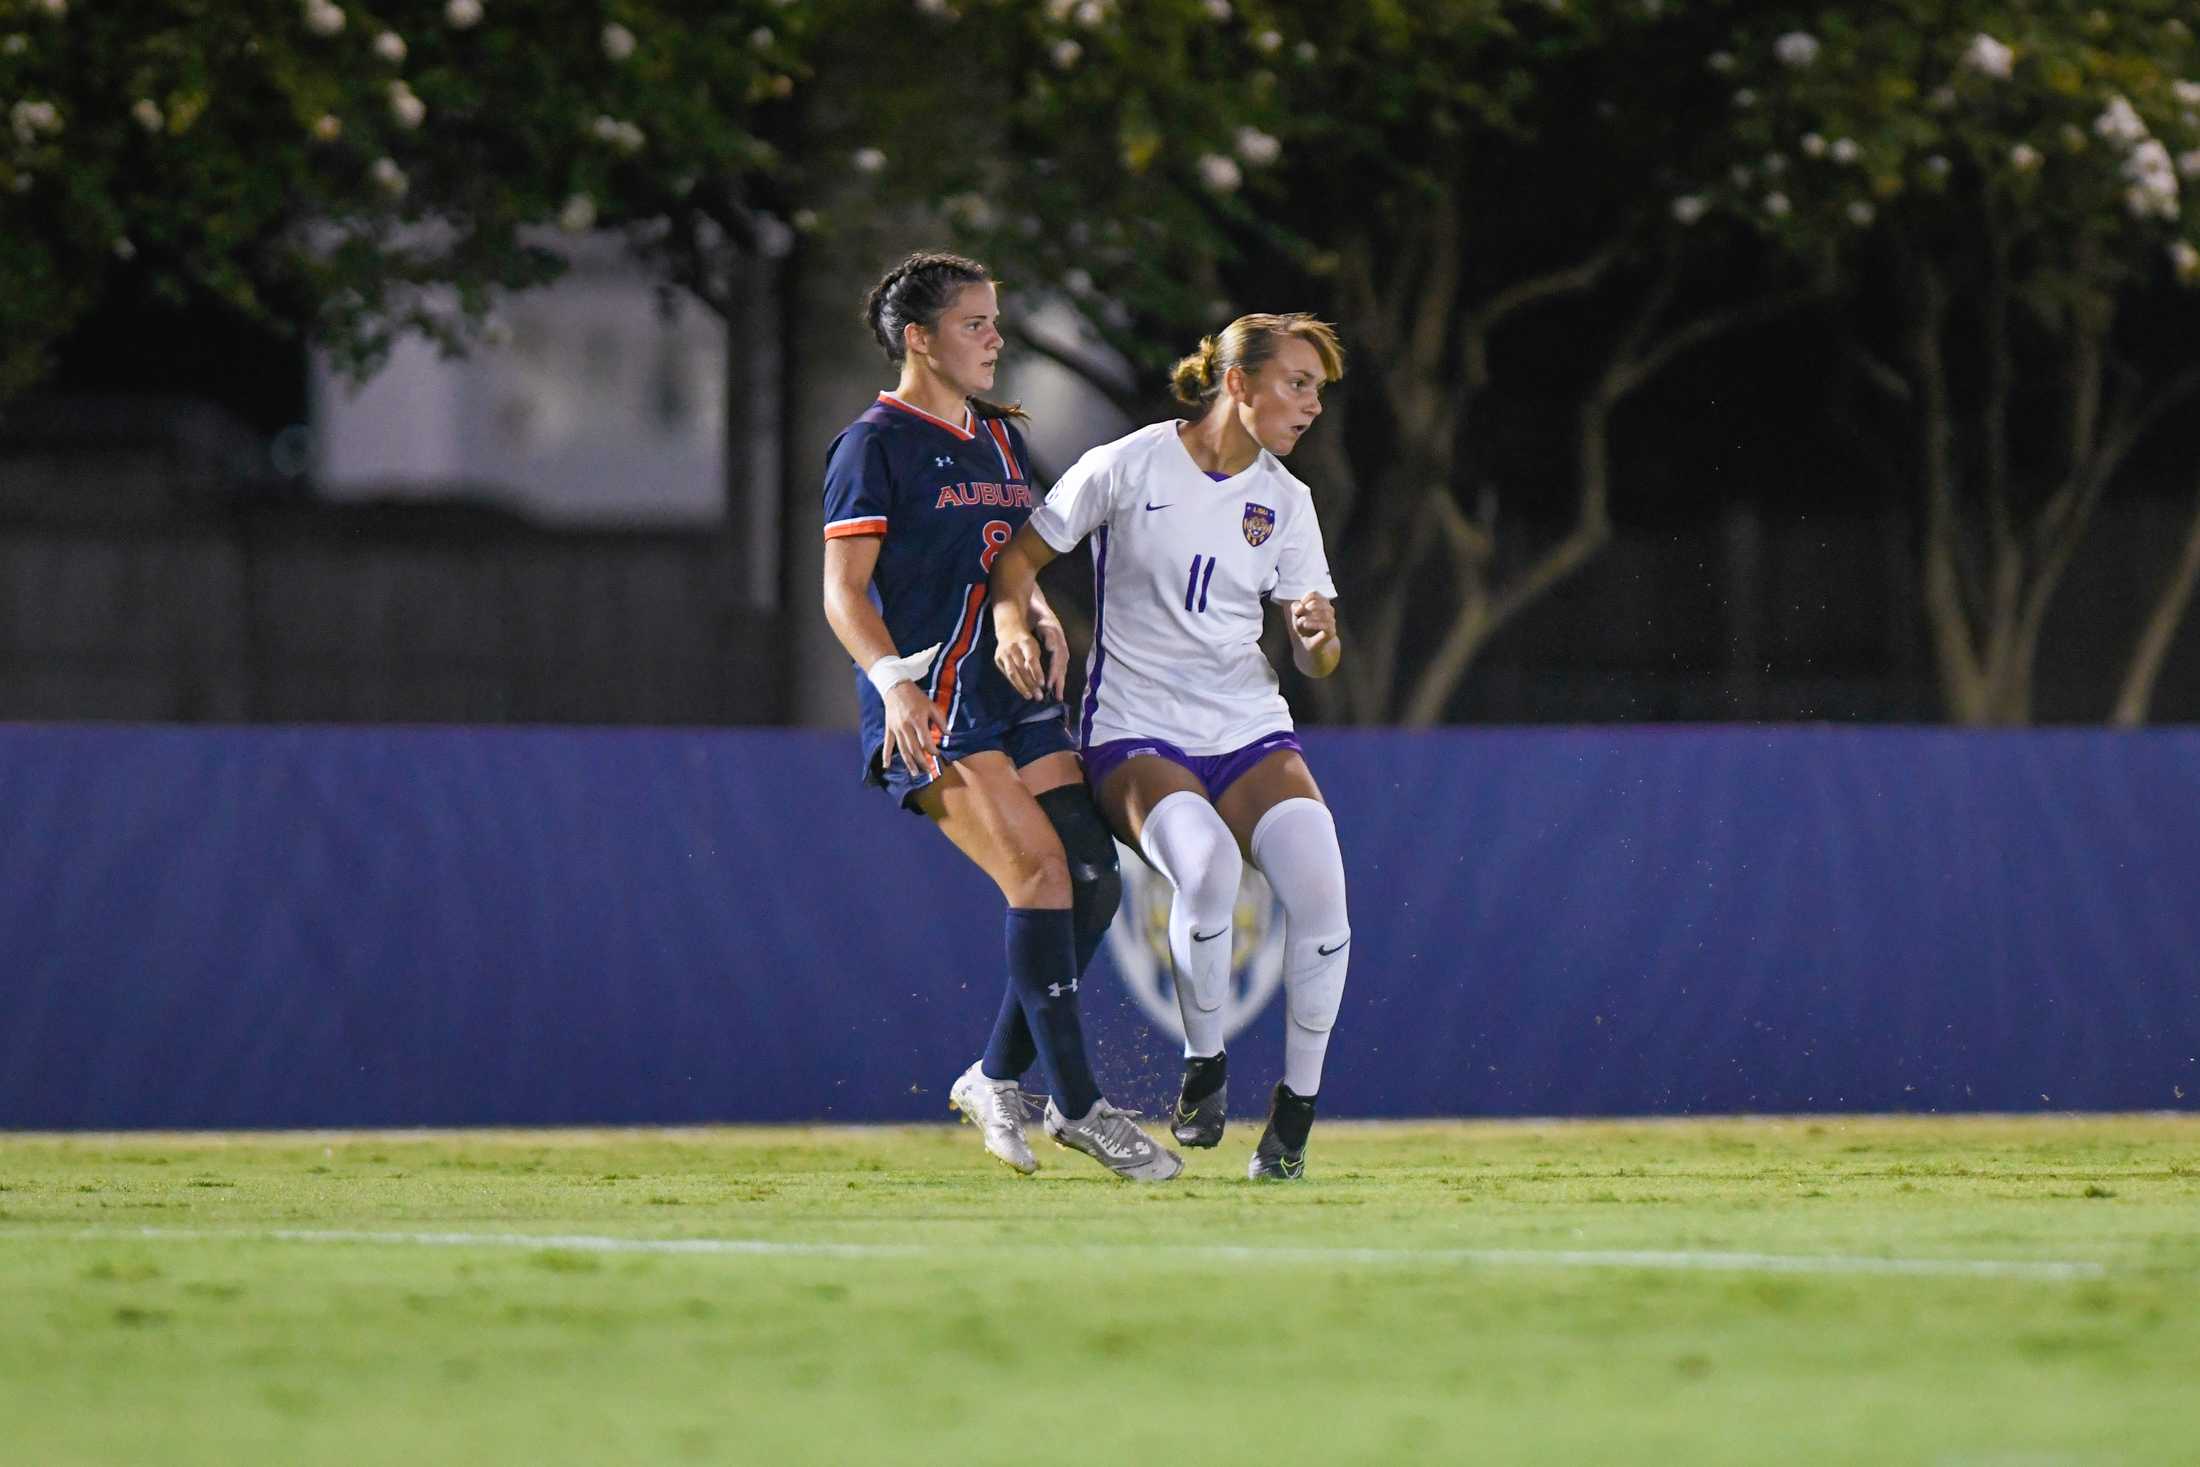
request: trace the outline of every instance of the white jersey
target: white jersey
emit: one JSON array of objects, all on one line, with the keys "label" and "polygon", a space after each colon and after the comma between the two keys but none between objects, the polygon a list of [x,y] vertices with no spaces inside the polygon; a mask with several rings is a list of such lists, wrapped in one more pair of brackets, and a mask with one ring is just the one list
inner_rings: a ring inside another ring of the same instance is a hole
[{"label": "white jersey", "polygon": [[1089,451],[1060,479],[1028,523],[1058,553],[1094,534],[1095,626],[1079,720],[1080,742],[1087,747],[1123,738],[1164,740],[1193,755],[1221,754],[1293,725],[1274,670],[1261,649],[1264,597],[1286,604],[1311,591],[1336,596],[1309,490],[1264,449],[1245,471],[1217,483],[1194,463],[1174,421],[1152,425]]}]

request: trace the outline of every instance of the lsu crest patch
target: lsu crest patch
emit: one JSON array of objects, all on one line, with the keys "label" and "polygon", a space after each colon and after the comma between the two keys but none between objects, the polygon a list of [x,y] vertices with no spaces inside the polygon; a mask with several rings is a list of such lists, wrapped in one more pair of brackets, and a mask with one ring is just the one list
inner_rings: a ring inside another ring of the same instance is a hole
[{"label": "lsu crest patch", "polygon": [[1262,545],[1271,535],[1275,526],[1275,513],[1272,508],[1247,501],[1244,507],[1242,526],[1244,536],[1248,544],[1255,547]]},{"label": "lsu crest patch", "polygon": [[[1126,987],[1154,1026],[1181,1046],[1184,1036],[1168,945],[1168,922],[1173,893],[1168,882],[1149,868],[1137,853],[1117,843],[1124,890],[1121,908],[1106,934],[1107,952]],[[1281,987],[1285,941],[1283,913],[1264,877],[1248,864],[1244,869],[1233,919],[1231,966],[1226,993],[1222,1000],[1224,1038],[1233,1038],[1267,1007]]]}]

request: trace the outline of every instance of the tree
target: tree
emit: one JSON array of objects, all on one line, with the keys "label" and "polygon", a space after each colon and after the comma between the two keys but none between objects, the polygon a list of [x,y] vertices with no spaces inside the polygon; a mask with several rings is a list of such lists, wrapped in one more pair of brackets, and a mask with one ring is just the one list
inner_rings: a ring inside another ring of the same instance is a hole
[{"label": "tree", "polygon": [[[2043,625],[2072,556],[2142,439],[2200,391],[2200,368],[2150,380],[2125,358],[2135,329],[2127,305],[2148,285],[2200,279],[2200,62],[2183,3],[2135,0],[2112,9],[2053,0],[2016,4],[1911,3],[1839,6],[1750,21],[1708,64],[1730,87],[1733,150],[1725,166],[1675,204],[1687,218],[1723,210],[1800,256],[1838,265],[1855,308],[1841,349],[1879,402],[1858,417],[1858,434],[1920,498],[1924,602],[1949,715],[1965,723],[2025,723],[2033,716],[2032,671]],[[2126,669],[2117,718],[2137,722],[2200,567],[2200,502],[2190,550],[2163,589]]]},{"label": "tree", "polygon": [[[1334,716],[1425,724],[1443,719],[1474,657],[1522,610],[1593,558],[1611,534],[1613,419],[1627,400],[1680,353],[1792,302],[1795,280],[1737,291],[1731,272],[1704,287],[1705,267],[1729,268],[1669,216],[1674,172],[1723,133],[1723,97],[1696,63],[1704,17],[1658,3],[1613,8],[1450,0],[1408,6],[1172,0],[1052,0],[1041,7],[982,2],[933,19],[1003,91],[1001,144],[904,177],[939,203],[968,246],[1018,280],[1053,287],[1083,320],[1076,340],[1026,333],[1027,344],[1083,373],[1134,417],[1157,414],[1166,361],[1243,310],[1309,308],[1337,319],[1357,360],[1309,447],[1310,466],[1350,610],[1355,651],[1346,675],[1319,689]],[[1503,378],[1494,366],[1506,344],[1531,346],[1538,398],[1557,380],[1573,401],[1531,453],[1492,453],[1483,416]]]},{"label": "tree", "polygon": [[770,244],[773,192],[792,171],[783,139],[799,125],[810,47],[849,7],[746,0],[706,8],[623,0],[599,10],[539,0],[187,0],[119,5],[51,0],[0,0],[0,96],[9,110],[0,140],[0,398],[36,380],[48,349],[106,291],[136,287],[175,301],[212,295],[250,314],[305,329],[355,371],[370,370],[398,331],[422,331],[456,349],[485,326],[496,292],[543,283],[560,271],[555,231],[626,226],[673,280],[723,311],[732,300],[729,259]]}]

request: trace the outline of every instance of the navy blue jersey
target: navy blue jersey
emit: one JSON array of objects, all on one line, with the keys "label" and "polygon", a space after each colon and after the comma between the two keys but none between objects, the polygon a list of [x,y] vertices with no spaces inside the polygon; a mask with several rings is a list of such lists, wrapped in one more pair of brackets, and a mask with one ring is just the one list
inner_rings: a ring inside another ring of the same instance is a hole
[{"label": "navy blue jersey", "polygon": [[[1012,420],[965,415],[962,424],[948,422],[881,392],[878,401],[837,437],[829,452],[824,489],[824,536],[883,536],[871,592],[898,652],[906,656],[937,644],[942,649],[922,683],[952,740],[958,732],[1017,724],[1045,716],[1058,705],[1026,699],[1017,694],[994,665],[995,637],[987,609],[990,565],[1035,508],[1024,441]],[[884,728],[883,701],[859,669],[856,680],[865,734],[875,748]]]}]

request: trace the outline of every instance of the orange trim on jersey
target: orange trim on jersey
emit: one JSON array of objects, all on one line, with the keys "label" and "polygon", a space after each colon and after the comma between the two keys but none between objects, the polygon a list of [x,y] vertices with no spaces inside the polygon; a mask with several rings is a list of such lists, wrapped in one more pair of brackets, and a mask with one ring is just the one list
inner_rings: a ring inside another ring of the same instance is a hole
[{"label": "orange trim on jersey", "polygon": [[983,419],[985,428],[998,447],[1002,457],[1007,479],[1011,481],[1023,480],[1025,476],[1012,448],[1006,427],[998,418]]},{"label": "orange trim on jersey", "polygon": [[977,435],[972,427],[973,417],[966,405],[964,412],[964,425],[960,426],[930,413],[905,401],[888,391],[880,391],[878,398],[879,403],[901,410],[954,434],[961,440],[968,441]]},{"label": "orange trim on jersey", "polygon": [[849,519],[828,523],[824,528],[824,539],[860,536],[885,536],[888,530],[888,519],[882,516]]},{"label": "orange trim on jersey", "polygon": [[967,597],[962,627],[953,646],[945,655],[934,699],[935,706],[942,715],[943,722],[950,722],[960,661],[968,656],[979,636],[983,604],[989,592],[988,582],[971,584]]}]

